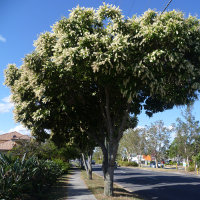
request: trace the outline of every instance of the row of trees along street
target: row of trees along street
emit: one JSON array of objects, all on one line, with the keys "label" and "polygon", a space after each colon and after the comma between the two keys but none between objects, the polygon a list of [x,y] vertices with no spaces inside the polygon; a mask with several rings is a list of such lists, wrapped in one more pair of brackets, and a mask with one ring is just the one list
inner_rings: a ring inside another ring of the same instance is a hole
[{"label": "row of trees along street", "polygon": [[[124,134],[120,142],[118,154],[119,154],[119,159],[126,159],[131,162],[132,155],[149,155],[155,158],[156,166],[158,161],[160,162],[172,159],[179,164],[183,161],[185,161],[189,167],[190,163],[195,167],[200,167],[200,153],[200,126],[199,121],[196,120],[192,112],[193,105],[187,105],[187,107],[180,117],[175,121],[177,122],[168,127],[165,126],[163,121],[157,121],[149,126],[143,128],[127,129]],[[141,164],[141,160],[139,158],[139,165]],[[171,138],[173,134],[175,137]]]},{"label": "row of trees along street", "polygon": [[63,18],[54,24],[51,32],[46,32],[40,35],[35,43],[35,50],[31,53],[26,55],[20,68],[13,64],[9,65],[5,73],[5,83],[11,90],[14,109],[15,120],[27,127],[38,140],[44,140],[49,137],[58,144],[69,140],[75,134],[84,134],[94,141],[103,151],[103,169],[105,185],[104,190],[105,195],[113,196],[113,185],[114,167],[120,139],[127,128],[134,128],[137,123],[137,116],[143,108],[147,115],[151,116],[155,113],[170,109],[176,106],[186,104],[197,99],[197,92],[200,87],[200,59],[200,23],[198,19],[192,16],[186,17],[181,12],[173,11],[161,13],[149,10],[139,17],[126,18],[122,14],[120,9],[114,6],[104,4],[97,9],[77,7],[71,11],[68,18]]},{"label": "row of trees along street", "polygon": [[166,159],[166,151],[168,150],[169,144],[169,140],[171,129],[165,127],[163,121],[158,121],[145,128],[135,129],[129,129],[125,132],[123,137],[120,142],[119,150],[119,154],[128,159],[128,163],[131,158],[132,155],[139,155],[140,157],[139,161],[139,165],[141,165],[141,155],[150,155],[154,157],[155,158],[156,166],[158,161],[161,161]]}]

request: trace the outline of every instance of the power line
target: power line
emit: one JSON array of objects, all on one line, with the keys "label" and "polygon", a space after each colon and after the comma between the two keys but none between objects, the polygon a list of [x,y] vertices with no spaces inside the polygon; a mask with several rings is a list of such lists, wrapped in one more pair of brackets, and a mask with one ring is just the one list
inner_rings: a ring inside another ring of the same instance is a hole
[{"label": "power line", "polygon": [[168,7],[172,1],[173,0],[170,0],[164,9],[161,14],[165,13],[164,12]]}]

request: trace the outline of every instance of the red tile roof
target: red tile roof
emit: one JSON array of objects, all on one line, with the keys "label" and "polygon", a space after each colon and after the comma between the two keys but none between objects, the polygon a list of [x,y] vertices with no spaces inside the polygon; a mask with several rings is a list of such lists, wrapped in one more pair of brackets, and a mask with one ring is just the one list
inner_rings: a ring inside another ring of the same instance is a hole
[{"label": "red tile roof", "polygon": [[16,144],[16,142],[12,141],[5,141],[7,142],[0,143],[0,151],[5,151],[3,150],[7,151],[11,150]]},{"label": "red tile roof", "polygon": [[16,141],[21,140],[30,140],[31,138],[31,137],[27,135],[23,135],[15,131],[13,132],[7,133],[0,135],[0,151],[8,151],[12,149],[16,144]]},{"label": "red tile roof", "polygon": [[26,135],[23,135],[15,131],[13,132],[7,133],[0,135],[0,140],[7,141],[14,139],[30,139],[30,136]]}]

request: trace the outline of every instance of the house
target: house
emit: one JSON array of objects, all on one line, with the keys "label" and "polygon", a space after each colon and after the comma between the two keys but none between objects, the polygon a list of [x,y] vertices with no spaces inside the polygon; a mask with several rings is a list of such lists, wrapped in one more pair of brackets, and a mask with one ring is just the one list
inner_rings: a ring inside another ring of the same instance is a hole
[{"label": "house", "polygon": [[2,134],[0,136],[0,152],[6,152],[10,150],[15,146],[16,146],[19,141],[27,141],[31,139],[31,137],[30,136],[21,134],[15,131],[13,132]]},{"label": "house", "polygon": [[140,163],[147,165],[151,160],[152,162],[152,157],[149,155],[136,155],[131,157],[131,161],[138,162],[136,163],[142,162]]}]

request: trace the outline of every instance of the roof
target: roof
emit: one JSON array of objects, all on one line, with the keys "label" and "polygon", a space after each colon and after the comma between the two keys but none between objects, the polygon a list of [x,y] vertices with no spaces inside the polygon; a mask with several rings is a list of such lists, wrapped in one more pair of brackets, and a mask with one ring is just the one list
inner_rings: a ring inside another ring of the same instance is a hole
[{"label": "roof", "polygon": [[7,133],[0,135],[0,140],[7,141],[14,139],[16,140],[21,139],[29,140],[30,138],[30,136],[21,134],[15,131],[13,132]]},{"label": "roof", "polygon": [[150,155],[143,155],[143,159],[147,161],[151,161],[152,159]]},{"label": "roof", "polygon": [[12,149],[16,144],[16,142],[9,140],[11,141],[5,141],[7,142],[0,143],[0,151],[2,151],[6,150],[7,151]]}]

